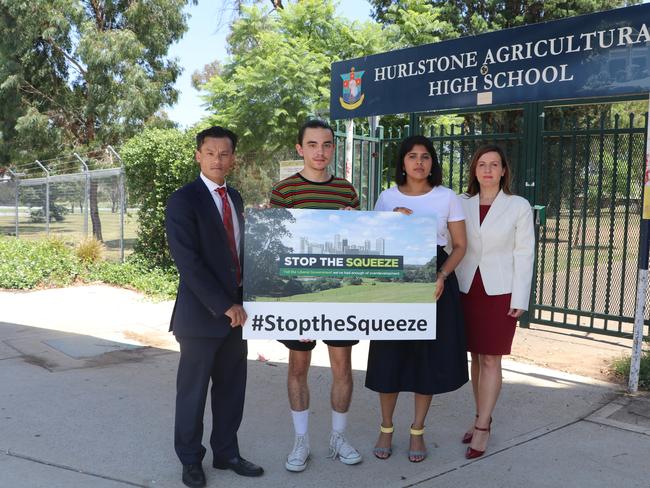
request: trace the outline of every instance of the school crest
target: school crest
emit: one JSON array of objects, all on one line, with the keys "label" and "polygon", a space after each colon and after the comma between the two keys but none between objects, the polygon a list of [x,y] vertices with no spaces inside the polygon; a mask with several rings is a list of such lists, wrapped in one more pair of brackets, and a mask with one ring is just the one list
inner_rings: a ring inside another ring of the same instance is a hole
[{"label": "school crest", "polygon": [[342,95],[339,100],[342,107],[348,110],[353,110],[359,107],[363,103],[365,96],[362,91],[363,90],[362,83],[362,78],[364,74],[364,71],[355,72],[354,66],[350,72],[342,75],[340,75],[343,81],[343,86]]}]

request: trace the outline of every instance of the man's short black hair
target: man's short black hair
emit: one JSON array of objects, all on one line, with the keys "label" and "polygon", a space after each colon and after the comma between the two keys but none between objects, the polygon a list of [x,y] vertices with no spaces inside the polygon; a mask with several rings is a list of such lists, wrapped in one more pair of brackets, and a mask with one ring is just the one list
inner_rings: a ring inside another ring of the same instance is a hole
[{"label": "man's short black hair", "polygon": [[202,131],[197,134],[196,139],[197,150],[200,150],[205,138],[209,137],[216,138],[228,138],[231,140],[233,153],[234,152],[237,144],[238,139],[237,135],[233,132],[227,129],[220,126],[212,126]]},{"label": "man's short black hair", "polygon": [[298,133],[297,143],[302,146],[305,131],[309,128],[320,128],[330,130],[332,134],[332,139],[334,139],[334,132],[332,128],[329,124],[322,120],[318,119],[312,119],[305,122],[301,127]]}]

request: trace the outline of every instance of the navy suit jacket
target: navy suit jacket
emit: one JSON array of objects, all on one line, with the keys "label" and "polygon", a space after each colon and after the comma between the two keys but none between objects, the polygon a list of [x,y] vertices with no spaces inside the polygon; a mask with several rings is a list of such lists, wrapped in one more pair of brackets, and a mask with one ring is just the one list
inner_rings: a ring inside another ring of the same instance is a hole
[{"label": "navy suit jacket", "polygon": [[[165,225],[169,247],[179,273],[180,279],[176,300],[169,329],[178,337],[208,337],[217,338],[224,337],[231,331],[230,320],[224,313],[235,303],[241,304],[240,289],[236,280],[236,268],[228,245],[227,236],[222,220],[209,190],[200,177],[172,194],[168,200],[165,215]],[[240,250],[243,250],[243,202],[240,194],[234,188],[227,186],[228,193],[235,207],[240,225],[241,237]],[[240,251],[240,262],[244,268]]]}]

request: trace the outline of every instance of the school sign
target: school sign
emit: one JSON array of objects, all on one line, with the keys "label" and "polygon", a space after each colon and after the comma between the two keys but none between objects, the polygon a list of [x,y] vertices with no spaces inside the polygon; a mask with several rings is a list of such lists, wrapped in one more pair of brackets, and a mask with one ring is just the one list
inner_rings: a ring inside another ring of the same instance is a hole
[{"label": "school sign", "polygon": [[332,65],[330,119],[345,119],[375,115],[416,112],[539,101],[572,99],[648,93],[650,89],[650,3],[634,6],[447,41],[338,62]]}]

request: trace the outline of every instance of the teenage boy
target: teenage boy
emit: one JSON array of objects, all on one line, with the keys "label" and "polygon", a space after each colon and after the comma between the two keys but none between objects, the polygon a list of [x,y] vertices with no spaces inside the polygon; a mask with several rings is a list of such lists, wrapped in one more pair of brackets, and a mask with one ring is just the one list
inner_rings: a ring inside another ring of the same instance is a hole
[{"label": "teenage boy", "polygon": [[[334,151],[334,132],[328,124],[320,120],[309,120],[299,130],[296,149],[304,161],[304,167],[300,172],[278,183],[273,187],[270,201],[271,207],[314,209],[358,209],[359,202],[355,189],[347,180],[330,175],[328,170]],[[290,350],[288,370],[288,393],[295,434],[294,446],[286,461],[285,468],[290,471],[299,472],[306,468],[310,454],[308,431],[309,403],[308,371],[311,359],[311,352],[316,345],[315,341],[280,341]],[[351,348],[359,341],[324,341],[328,348],[333,379],[331,391],[332,425],[329,447],[330,457],[350,465],[360,463],[362,458],[358,451],[348,443],[344,435],[353,387],[351,367]]]},{"label": "teenage boy", "polygon": [[208,387],[211,380],[212,431],[210,441],[213,454],[213,466],[218,469],[230,469],[243,476],[261,476],[264,470],[240,456],[237,438],[237,432],[241,422],[244,402],[247,370],[247,344],[242,338],[242,327],[247,317],[242,305],[241,257],[243,228],[243,201],[236,189],[226,185],[225,177],[234,165],[237,136],[229,130],[216,126],[200,132],[196,138],[197,146],[195,157],[201,168],[200,177],[173,193],[167,203],[165,224],[169,247],[180,276],[178,291],[170,327],[180,345],[180,358],[178,367],[174,442],[176,452],[183,466],[182,481],[188,487],[202,487],[207,484],[201,462],[207,450],[202,444],[204,411]]}]

